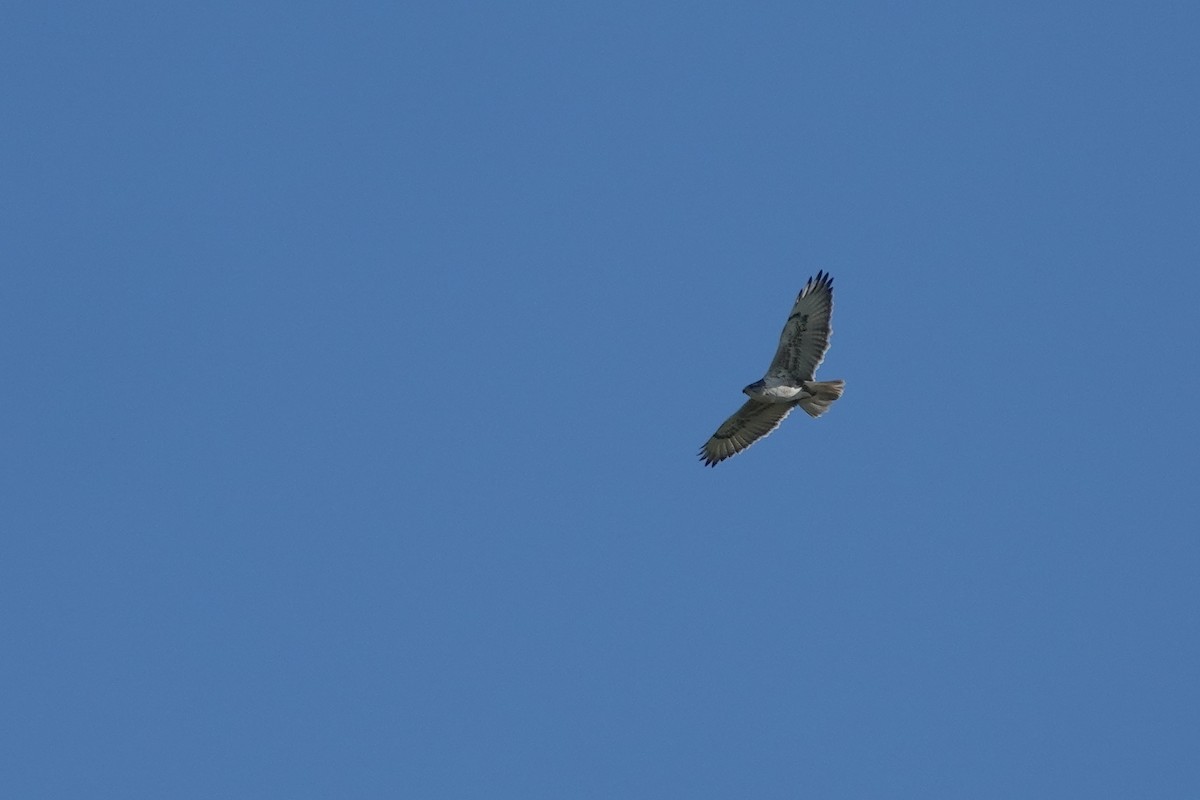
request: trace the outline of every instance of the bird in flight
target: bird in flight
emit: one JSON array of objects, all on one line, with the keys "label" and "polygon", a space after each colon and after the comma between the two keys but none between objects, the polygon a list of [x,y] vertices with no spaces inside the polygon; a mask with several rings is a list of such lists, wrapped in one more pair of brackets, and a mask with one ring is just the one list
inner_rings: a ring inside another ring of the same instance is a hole
[{"label": "bird in flight", "polygon": [[815,373],[829,346],[833,300],[831,275],[822,271],[808,281],[800,293],[784,326],[777,351],[764,377],[742,389],[750,399],[734,414],[724,422],[700,450],[700,459],[708,466],[712,466],[744,450],[773,431],[797,405],[814,418],[821,415],[843,394],[844,380],[814,381]]}]

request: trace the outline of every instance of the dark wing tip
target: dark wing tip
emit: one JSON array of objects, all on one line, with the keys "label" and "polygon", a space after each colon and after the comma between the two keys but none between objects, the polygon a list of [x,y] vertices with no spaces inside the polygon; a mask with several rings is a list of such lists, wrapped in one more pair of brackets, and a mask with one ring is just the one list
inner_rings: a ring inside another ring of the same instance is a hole
[{"label": "dark wing tip", "polygon": [[813,291],[823,289],[832,293],[832,287],[833,279],[830,273],[820,269],[816,275],[809,278],[801,292],[798,299],[803,297]]},{"label": "dark wing tip", "polygon": [[699,459],[703,462],[705,467],[713,467],[729,456],[712,455],[707,451],[707,445],[702,446],[699,452]]}]

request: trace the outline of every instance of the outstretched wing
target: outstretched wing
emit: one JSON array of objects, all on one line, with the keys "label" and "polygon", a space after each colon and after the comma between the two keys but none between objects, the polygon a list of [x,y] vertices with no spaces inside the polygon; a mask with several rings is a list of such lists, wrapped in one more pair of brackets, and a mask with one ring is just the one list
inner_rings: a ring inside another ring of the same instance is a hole
[{"label": "outstretched wing", "polygon": [[831,331],[831,317],[833,304],[831,275],[822,271],[808,281],[798,297],[782,331],[778,350],[767,372],[768,376],[776,376],[795,382],[812,379],[828,348]]},{"label": "outstretched wing", "polygon": [[713,436],[705,443],[700,452],[700,457],[706,466],[712,466],[746,449],[756,441],[772,432],[790,412],[795,405],[788,403],[765,403],[755,400],[749,400],[737,412],[724,422]]}]

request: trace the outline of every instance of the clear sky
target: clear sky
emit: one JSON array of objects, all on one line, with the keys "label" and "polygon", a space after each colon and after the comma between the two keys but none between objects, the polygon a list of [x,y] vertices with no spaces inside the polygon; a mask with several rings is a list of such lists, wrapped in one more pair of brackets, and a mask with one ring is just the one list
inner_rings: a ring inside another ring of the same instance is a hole
[{"label": "clear sky", "polygon": [[[0,795],[16,798],[1194,798],[1200,796],[1200,358],[1200,7],[1193,3],[78,3],[12,3],[0,10],[0,399]],[[706,470],[695,453],[765,370],[796,291],[820,268],[836,278],[833,346],[818,376],[847,380],[846,395],[819,421],[796,415],[745,454]]]}]

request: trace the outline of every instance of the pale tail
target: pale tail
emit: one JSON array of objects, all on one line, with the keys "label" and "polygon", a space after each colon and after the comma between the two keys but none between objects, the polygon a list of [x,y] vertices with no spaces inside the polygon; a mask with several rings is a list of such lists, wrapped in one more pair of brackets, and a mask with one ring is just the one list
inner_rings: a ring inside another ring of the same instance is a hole
[{"label": "pale tail", "polygon": [[827,411],[832,403],[842,396],[845,381],[839,380],[821,382],[815,381],[806,382],[806,388],[813,392],[813,397],[799,401],[798,405],[812,417],[818,417]]}]

